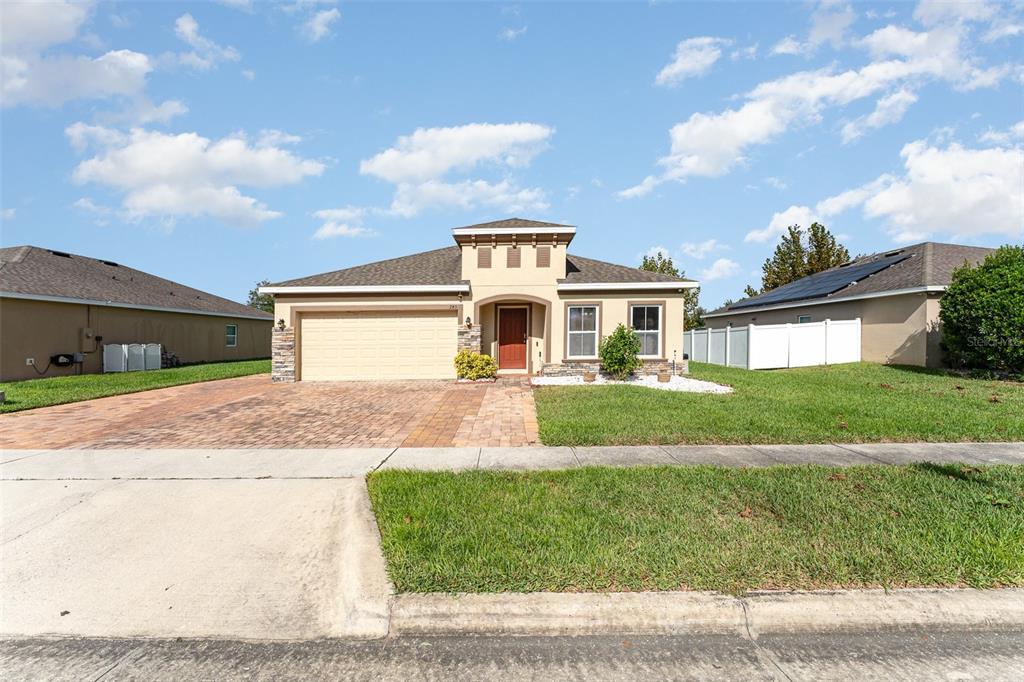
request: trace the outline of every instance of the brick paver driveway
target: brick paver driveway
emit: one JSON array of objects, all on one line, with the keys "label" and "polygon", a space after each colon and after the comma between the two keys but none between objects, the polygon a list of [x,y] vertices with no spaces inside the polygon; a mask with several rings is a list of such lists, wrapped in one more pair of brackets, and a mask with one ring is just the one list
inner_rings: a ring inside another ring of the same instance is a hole
[{"label": "brick paver driveway", "polygon": [[492,384],[460,384],[449,382],[364,383],[360,382],[274,384],[264,375],[181,386],[51,407],[0,416],[0,447],[21,449],[98,448],[310,448],[361,447],[526,446],[538,441],[536,414],[531,390],[525,380],[502,379]]}]

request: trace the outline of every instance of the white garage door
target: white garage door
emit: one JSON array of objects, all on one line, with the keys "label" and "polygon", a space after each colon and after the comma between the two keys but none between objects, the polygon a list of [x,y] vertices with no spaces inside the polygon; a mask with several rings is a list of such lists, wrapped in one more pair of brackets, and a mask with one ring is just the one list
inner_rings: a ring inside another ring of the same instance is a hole
[{"label": "white garage door", "polygon": [[308,313],[302,314],[300,336],[301,380],[381,380],[404,379],[446,379],[455,377],[453,361],[457,346],[457,318],[455,312],[429,311],[407,312],[368,311],[364,312]]}]

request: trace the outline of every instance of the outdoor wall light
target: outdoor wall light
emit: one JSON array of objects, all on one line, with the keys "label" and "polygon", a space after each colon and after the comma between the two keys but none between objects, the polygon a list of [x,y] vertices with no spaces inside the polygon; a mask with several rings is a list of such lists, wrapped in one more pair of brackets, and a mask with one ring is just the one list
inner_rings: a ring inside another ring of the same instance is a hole
[{"label": "outdoor wall light", "polygon": [[466,326],[471,326],[471,319],[468,315],[465,319],[465,322]]}]

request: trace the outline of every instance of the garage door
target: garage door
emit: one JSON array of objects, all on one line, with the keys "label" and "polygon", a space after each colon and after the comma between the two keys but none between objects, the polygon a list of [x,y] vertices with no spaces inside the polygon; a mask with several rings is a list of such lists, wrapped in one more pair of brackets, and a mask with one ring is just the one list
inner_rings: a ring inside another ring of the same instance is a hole
[{"label": "garage door", "polygon": [[404,379],[446,379],[455,377],[453,361],[457,346],[457,318],[454,312],[410,312],[369,311],[307,314],[302,314],[300,336],[301,380],[381,380]]}]

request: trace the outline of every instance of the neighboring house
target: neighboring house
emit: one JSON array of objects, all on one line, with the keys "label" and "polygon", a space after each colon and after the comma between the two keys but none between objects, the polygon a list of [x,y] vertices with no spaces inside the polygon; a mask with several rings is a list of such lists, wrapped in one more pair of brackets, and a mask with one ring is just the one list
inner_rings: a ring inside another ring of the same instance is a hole
[{"label": "neighboring house", "polygon": [[[259,310],[112,262],[31,246],[0,248],[0,380],[6,381],[103,371],[102,350],[103,344],[158,343],[184,363],[206,362],[269,357],[272,316]],[[63,368],[49,362],[52,355],[78,353],[82,361]]]},{"label": "neighboring house", "polygon": [[522,219],[511,219],[452,229],[455,246],[274,284],[260,290],[276,297],[275,319],[285,328],[274,332],[274,379],[284,380],[454,379],[453,358],[459,349],[477,350],[495,357],[502,374],[567,374],[598,368],[598,343],[621,323],[636,328],[642,339],[646,369],[671,368],[685,372],[682,349],[684,289],[697,286],[696,282],[568,254],[566,250],[575,235],[576,227]]},{"label": "neighboring house", "polygon": [[861,358],[867,361],[935,367],[943,363],[939,319],[940,301],[955,269],[967,263],[978,264],[994,249],[927,242],[859,258],[847,264],[808,276],[763,294],[742,300],[706,314],[706,325],[712,329],[753,324],[761,325],[861,319]]}]

